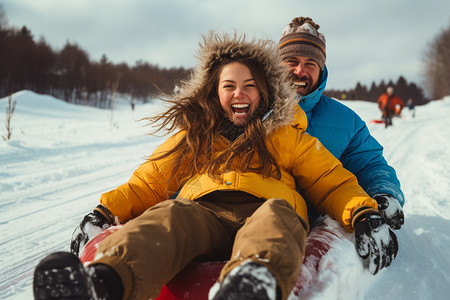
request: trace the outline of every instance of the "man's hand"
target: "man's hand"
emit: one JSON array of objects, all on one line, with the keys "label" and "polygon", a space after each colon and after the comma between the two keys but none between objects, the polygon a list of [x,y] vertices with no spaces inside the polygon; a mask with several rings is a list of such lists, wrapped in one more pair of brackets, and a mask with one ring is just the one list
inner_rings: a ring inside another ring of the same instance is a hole
[{"label": "man's hand", "polygon": [[372,211],[358,217],[354,222],[356,249],[358,253],[363,260],[365,268],[369,270],[369,272],[375,275],[378,271],[385,267],[387,267],[395,260],[398,250],[398,243],[396,235],[393,231],[387,224],[384,218],[378,213],[378,212]]},{"label": "man's hand", "polygon": [[396,230],[400,229],[404,222],[404,215],[403,210],[400,204],[397,199],[392,196],[388,194],[376,194],[373,198],[377,201],[378,205],[378,209],[380,213],[385,219],[387,223],[392,229]]}]

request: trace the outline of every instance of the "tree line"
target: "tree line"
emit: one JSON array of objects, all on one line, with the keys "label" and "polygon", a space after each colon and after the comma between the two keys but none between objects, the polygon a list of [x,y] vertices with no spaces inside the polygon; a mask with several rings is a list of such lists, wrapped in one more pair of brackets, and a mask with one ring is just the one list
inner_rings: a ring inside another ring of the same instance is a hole
[{"label": "tree line", "polygon": [[113,92],[130,95],[131,99],[137,99],[145,102],[163,93],[172,93],[177,83],[187,77],[190,70],[182,68],[161,68],[143,61],[137,61],[134,66],[129,66],[125,63],[115,64],[109,61],[105,54],[100,61],[91,61],[87,53],[75,43],[67,42],[60,51],[54,51],[42,37],[38,42],[34,41],[32,32],[25,26],[19,29],[6,26],[4,15],[0,11],[0,97],[5,97],[17,91],[27,89],[39,93],[51,95],[71,103],[90,105],[104,108],[108,108],[111,104]]},{"label": "tree line", "polygon": [[335,89],[325,90],[324,94],[330,97],[345,100],[363,100],[373,102],[377,102],[377,101],[381,94],[385,93],[388,87],[394,87],[394,93],[398,95],[405,103],[408,99],[412,99],[416,105],[422,105],[427,103],[430,101],[425,98],[422,88],[418,87],[415,83],[408,83],[406,79],[401,75],[395,83],[391,80],[387,83],[383,80],[377,85],[374,81],[369,88],[359,82],[356,84],[355,88],[346,90],[339,90]]}]

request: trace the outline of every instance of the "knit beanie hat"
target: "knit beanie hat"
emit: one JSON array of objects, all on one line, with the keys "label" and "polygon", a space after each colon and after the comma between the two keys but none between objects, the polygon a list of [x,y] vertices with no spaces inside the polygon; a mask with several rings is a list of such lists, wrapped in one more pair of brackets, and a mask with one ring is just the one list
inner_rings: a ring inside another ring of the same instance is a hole
[{"label": "knit beanie hat", "polygon": [[293,19],[284,29],[278,45],[279,52],[282,60],[295,56],[301,56],[308,57],[316,61],[323,71],[326,59],[326,44],[324,35],[318,32],[320,26],[314,23],[312,19],[307,17],[299,17]]}]

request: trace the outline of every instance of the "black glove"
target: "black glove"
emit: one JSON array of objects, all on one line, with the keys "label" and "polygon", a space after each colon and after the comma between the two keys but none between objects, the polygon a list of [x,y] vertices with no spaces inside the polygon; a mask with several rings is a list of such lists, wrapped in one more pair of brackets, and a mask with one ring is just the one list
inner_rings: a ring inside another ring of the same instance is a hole
[{"label": "black glove", "polygon": [[387,223],[392,229],[396,230],[400,229],[404,222],[404,215],[403,210],[400,204],[396,198],[388,194],[376,194],[373,198],[377,201],[378,205],[378,209],[380,213],[385,219]]},{"label": "black glove", "polygon": [[78,256],[80,252],[87,243],[91,239],[104,230],[114,224],[114,219],[111,213],[107,208],[102,205],[98,205],[96,209],[92,212],[86,215],[83,219],[78,227],[74,231],[72,235],[71,243],[70,248],[70,252]]},{"label": "black glove", "polygon": [[378,271],[385,267],[387,267],[395,260],[398,250],[398,243],[396,235],[393,231],[387,224],[384,218],[376,211],[374,210],[358,215],[352,223],[354,224],[355,233],[356,249],[359,255],[363,260],[365,268],[369,270],[369,272],[375,275]]}]

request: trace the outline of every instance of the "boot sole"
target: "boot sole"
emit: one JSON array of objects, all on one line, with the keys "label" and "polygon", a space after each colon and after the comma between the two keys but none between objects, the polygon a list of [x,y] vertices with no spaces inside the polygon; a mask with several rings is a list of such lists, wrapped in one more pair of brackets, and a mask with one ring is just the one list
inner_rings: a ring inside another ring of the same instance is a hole
[{"label": "boot sole", "polygon": [[71,253],[65,252],[57,252],[46,256],[36,267],[33,282],[33,287],[34,299],[39,300],[66,299],[69,300],[94,300],[89,283],[89,276],[86,272],[78,257]]}]

